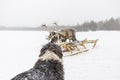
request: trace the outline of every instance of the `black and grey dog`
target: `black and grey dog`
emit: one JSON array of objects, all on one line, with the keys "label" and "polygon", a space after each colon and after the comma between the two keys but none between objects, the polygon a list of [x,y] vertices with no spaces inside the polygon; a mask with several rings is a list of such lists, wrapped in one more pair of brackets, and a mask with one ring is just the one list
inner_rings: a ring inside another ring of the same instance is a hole
[{"label": "black and grey dog", "polygon": [[10,80],[64,80],[64,74],[62,62],[62,57],[63,57],[61,48],[53,43],[49,43],[44,46],[43,47],[41,50],[41,52],[39,56],[39,59],[36,63],[33,68],[25,72],[19,74],[12,79]]}]

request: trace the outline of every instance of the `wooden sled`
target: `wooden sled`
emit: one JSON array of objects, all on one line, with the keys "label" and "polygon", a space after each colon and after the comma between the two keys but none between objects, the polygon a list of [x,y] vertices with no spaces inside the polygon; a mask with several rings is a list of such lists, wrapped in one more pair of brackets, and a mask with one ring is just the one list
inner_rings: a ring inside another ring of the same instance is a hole
[{"label": "wooden sled", "polygon": [[87,52],[88,50],[89,49],[81,48],[80,47],[80,43],[78,42],[75,43],[71,42],[65,42],[57,44],[58,45],[62,48],[63,55],[66,55],[64,57],[76,55],[80,53]]}]

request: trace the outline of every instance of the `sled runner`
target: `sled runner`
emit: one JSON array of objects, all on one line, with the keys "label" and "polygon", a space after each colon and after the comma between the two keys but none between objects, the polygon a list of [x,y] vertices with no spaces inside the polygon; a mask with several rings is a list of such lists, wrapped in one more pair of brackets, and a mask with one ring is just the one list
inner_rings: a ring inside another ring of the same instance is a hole
[{"label": "sled runner", "polygon": [[72,56],[77,55],[81,53],[83,53],[89,51],[89,49],[83,49],[85,50],[77,51],[73,51],[73,53],[65,52],[63,52],[64,57]]}]

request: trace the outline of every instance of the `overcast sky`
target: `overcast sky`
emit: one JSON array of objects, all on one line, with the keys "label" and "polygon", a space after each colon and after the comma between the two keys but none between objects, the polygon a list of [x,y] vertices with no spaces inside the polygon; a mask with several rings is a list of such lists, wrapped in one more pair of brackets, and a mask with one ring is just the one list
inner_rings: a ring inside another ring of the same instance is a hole
[{"label": "overcast sky", "polygon": [[31,26],[35,27],[45,23],[48,24],[53,24],[51,23],[56,22],[60,25],[63,24],[67,25],[69,24],[71,25],[79,23],[81,24],[82,23],[85,21],[89,21],[91,20],[98,21],[108,19],[111,17],[117,18],[115,17],[120,17],[120,0],[0,0],[0,26]]}]

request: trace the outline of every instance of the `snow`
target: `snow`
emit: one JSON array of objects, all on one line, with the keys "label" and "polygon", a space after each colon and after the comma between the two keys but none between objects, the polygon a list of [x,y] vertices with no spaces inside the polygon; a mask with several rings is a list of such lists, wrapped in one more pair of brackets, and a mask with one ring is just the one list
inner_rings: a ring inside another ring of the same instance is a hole
[{"label": "snow", "polygon": [[[90,32],[78,32],[77,34],[77,38],[78,40],[82,40],[86,38],[90,39],[94,39],[98,38],[99,40],[95,48],[94,49],[90,49],[92,48],[92,45],[87,45],[87,46],[90,50],[87,52],[79,54],[74,56],[66,57],[63,58],[64,63],[65,75],[65,80],[120,80],[120,52],[119,48],[120,42],[119,44],[120,38],[119,39],[120,32],[118,31],[98,31],[94,32],[88,31]],[[1,62],[0,69],[0,80],[9,80],[13,77],[19,73],[23,72],[33,67],[38,58],[42,45],[46,44],[48,41],[45,39],[48,34],[48,32],[30,31],[0,31],[0,64]]]}]

